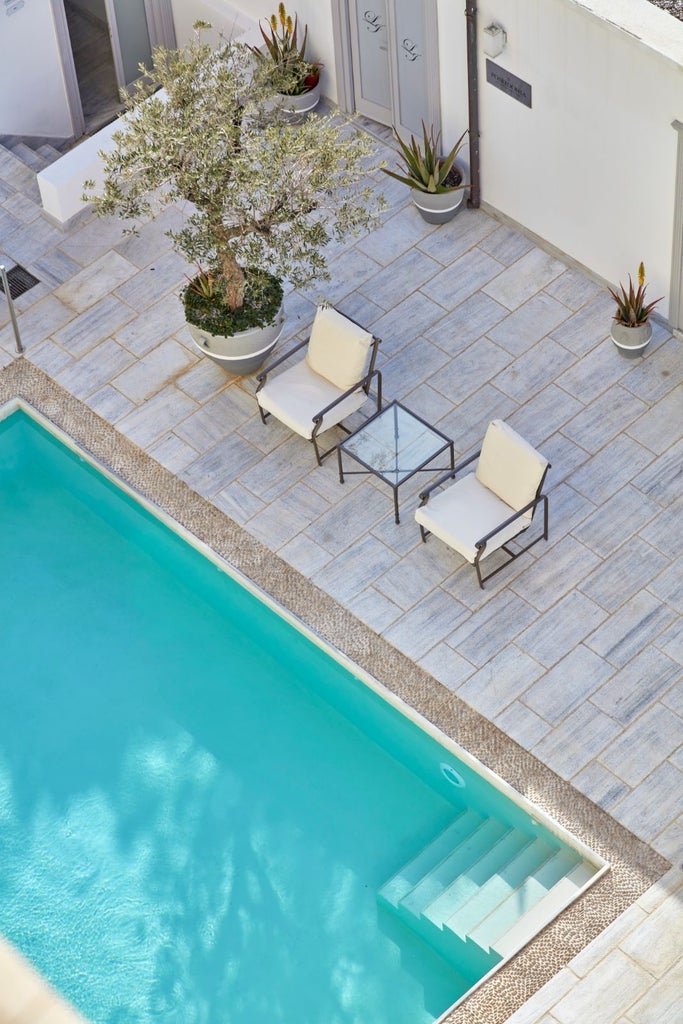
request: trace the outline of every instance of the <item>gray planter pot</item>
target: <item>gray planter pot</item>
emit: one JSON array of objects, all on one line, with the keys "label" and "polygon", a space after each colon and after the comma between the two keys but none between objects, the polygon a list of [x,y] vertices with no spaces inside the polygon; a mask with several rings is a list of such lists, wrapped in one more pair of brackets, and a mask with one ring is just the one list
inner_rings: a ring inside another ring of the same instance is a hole
[{"label": "gray planter pot", "polygon": [[316,85],[308,91],[299,95],[281,95],[283,110],[293,119],[303,118],[318,105],[321,93],[320,80]]},{"label": "gray planter pot", "polygon": [[276,345],[284,324],[284,316],[281,309],[276,320],[266,327],[254,328],[229,336],[215,335],[188,323],[189,332],[197,349],[203,354],[232,374],[243,376],[256,372]]},{"label": "gray planter pot", "polygon": [[[441,224],[450,221],[462,206],[465,195],[465,189],[460,188],[441,193],[431,193],[422,191],[418,189],[412,189],[411,194],[412,201],[425,221],[431,224]],[[461,173],[463,182],[465,179],[465,170],[457,160],[456,165]]]},{"label": "gray planter pot", "polygon": [[611,337],[620,354],[627,358],[635,358],[642,355],[650,341],[652,334],[652,327],[649,321],[636,327],[630,327],[613,322],[611,328]]}]

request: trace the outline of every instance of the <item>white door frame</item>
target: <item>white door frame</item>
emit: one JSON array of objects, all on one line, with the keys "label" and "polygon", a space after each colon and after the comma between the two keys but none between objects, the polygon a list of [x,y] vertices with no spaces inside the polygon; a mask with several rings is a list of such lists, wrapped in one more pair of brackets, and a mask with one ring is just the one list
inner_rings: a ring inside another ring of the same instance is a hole
[{"label": "white door frame", "polygon": [[[332,18],[338,106],[343,111],[351,114],[355,109],[350,19],[353,0],[340,0],[332,5]],[[438,132],[441,126],[440,81],[438,55],[438,11],[437,0],[424,0],[428,5],[425,40],[430,52],[434,58],[428,62],[427,94],[429,107],[428,118]],[[397,83],[392,82],[392,102],[397,110]],[[393,18],[392,4],[388,3],[388,22]]]},{"label": "white door frame", "polygon": [[64,4],[64,0],[51,0],[51,5],[60,54],[72,128],[72,134],[74,138],[79,138],[84,134],[85,125],[78,81],[75,66]]},{"label": "white door frame", "polygon": [[674,196],[673,242],[671,269],[671,280],[669,314],[669,322],[675,334],[679,339],[683,340],[683,123],[675,119],[671,124],[678,134],[675,190]]}]

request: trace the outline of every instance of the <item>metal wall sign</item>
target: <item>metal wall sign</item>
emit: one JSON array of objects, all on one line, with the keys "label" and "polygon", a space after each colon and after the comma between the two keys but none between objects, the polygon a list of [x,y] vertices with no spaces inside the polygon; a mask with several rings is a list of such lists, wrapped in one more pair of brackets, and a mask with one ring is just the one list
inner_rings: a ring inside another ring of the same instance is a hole
[{"label": "metal wall sign", "polygon": [[528,107],[532,107],[532,86],[487,58],[486,63],[486,81]]}]

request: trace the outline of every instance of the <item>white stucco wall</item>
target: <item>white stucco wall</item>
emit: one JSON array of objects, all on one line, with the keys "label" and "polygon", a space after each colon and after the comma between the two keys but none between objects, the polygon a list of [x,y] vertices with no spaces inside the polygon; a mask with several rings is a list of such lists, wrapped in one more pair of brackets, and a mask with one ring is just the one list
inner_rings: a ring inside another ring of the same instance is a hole
[{"label": "white stucco wall", "polygon": [[0,92],[0,134],[13,134],[67,138],[73,135],[73,130],[50,0],[26,0],[24,7],[8,17],[2,9],[0,28],[0,67],[2,71],[3,88]]},{"label": "white stucco wall", "polygon": [[[668,294],[670,283],[677,136],[670,122],[683,119],[683,24],[661,10],[636,0],[547,0],[479,0],[479,29],[497,20],[508,32],[508,47],[494,61],[533,86],[531,110],[486,82],[485,58],[480,48],[480,91],[482,199],[612,282],[623,280],[644,259],[651,297]],[[596,15],[635,19],[624,32]],[[635,33],[652,40],[664,54],[644,43]],[[666,317],[669,303],[665,300],[658,309]]]}]

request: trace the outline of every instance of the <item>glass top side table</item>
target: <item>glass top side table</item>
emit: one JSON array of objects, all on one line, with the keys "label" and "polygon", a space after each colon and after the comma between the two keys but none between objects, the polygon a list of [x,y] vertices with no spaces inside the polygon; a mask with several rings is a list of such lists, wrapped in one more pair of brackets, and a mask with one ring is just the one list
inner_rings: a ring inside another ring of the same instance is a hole
[{"label": "glass top side table", "polygon": [[[340,483],[344,483],[344,474],[368,473],[378,476],[393,488],[395,520],[399,524],[398,487],[418,472],[427,471],[428,464],[445,451],[449,451],[450,469],[454,468],[454,445],[451,439],[398,402],[394,401],[374,415],[356,431],[339,443],[337,450]],[[342,460],[343,452],[365,468],[361,470],[344,470]]]}]

